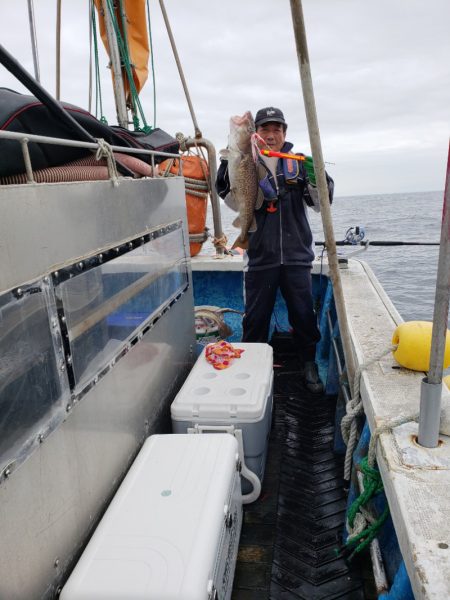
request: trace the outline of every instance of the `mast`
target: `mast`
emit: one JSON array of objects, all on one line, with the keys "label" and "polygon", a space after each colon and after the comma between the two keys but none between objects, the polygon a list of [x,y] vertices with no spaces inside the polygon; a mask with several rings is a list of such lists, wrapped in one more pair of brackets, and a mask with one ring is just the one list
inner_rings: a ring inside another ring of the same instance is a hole
[{"label": "mast", "polygon": [[102,0],[102,4],[104,16],[105,27],[107,35],[113,80],[114,94],[116,106],[118,123],[121,127],[128,128],[128,116],[125,91],[122,72],[120,54],[118,45],[110,12],[108,6],[108,0]]},{"label": "mast", "polygon": [[28,0],[28,6],[29,20],[32,49],[35,78],[37,82],[40,82],[40,74],[38,54],[37,41],[35,25],[35,21],[33,0]]},{"label": "mast", "polygon": [[345,304],[337,257],[335,238],[333,229],[327,184],[314,96],[305,28],[301,0],[290,0],[299,67],[308,128],[319,197],[331,280],[333,285],[334,296],[350,389],[352,391],[355,372],[355,363],[345,308]]},{"label": "mast", "polygon": [[439,257],[438,264],[432,334],[430,361],[428,375],[422,380],[421,387],[419,426],[418,441],[420,445],[431,448],[438,447],[441,410],[442,378],[448,319],[450,291],[450,143],[449,149],[443,207]]}]

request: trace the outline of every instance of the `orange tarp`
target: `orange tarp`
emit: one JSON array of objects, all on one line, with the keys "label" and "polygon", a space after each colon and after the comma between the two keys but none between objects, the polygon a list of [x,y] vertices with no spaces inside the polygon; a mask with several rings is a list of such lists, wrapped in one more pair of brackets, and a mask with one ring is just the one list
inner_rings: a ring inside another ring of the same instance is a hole
[{"label": "orange tarp", "polygon": [[[134,82],[138,93],[141,91],[148,77],[148,62],[150,53],[149,49],[147,27],[146,7],[145,0],[121,0],[126,17],[128,47]],[[104,4],[103,0],[94,0],[99,16],[100,33],[105,47],[109,56],[109,50],[103,14],[103,10]],[[123,73],[127,103],[130,103],[130,90],[126,74],[123,69]],[[122,20],[118,6],[115,10],[117,20],[123,37]]]}]

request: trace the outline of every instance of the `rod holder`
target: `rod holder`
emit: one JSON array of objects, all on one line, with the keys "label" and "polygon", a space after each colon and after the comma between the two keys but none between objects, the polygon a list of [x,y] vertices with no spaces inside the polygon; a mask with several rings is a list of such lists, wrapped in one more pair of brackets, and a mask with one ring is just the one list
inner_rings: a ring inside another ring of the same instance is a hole
[{"label": "rod holder", "polygon": [[438,446],[440,425],[441,407],[442,383],[429,383],[427,377],[423,377],[421,384],[420,409],[419,423],[418,440],[419,445],[429,448],[434,448]]}]

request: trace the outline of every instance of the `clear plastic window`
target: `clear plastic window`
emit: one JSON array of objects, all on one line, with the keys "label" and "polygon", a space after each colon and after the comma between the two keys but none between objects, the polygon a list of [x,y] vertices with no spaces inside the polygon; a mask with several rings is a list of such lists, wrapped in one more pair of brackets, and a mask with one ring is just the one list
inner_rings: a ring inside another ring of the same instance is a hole
[{"label": "clear plastic window", "polygon": [[180,228],[153,240],[125,254],[67,280],[55,288],[57,297],[61,300],[68,332],[72,364],[76,387],[85,385],[94,378],[109,361],[121,351],[127,339],[154,317],[174,297],[186,287],[188,281],[182,232]]},{"label": "clear plastic window", "polygon": [[45,295],[42,282],[37,282],[32,289],[15,296],[10,292],[0,295],[0,468],[2,469],[38,441],[40,435],[44,434],[56,420],[62,421],[65,415],[64,393],[68,394],[68,383],[59,377],[61,368],[55,353]]}]

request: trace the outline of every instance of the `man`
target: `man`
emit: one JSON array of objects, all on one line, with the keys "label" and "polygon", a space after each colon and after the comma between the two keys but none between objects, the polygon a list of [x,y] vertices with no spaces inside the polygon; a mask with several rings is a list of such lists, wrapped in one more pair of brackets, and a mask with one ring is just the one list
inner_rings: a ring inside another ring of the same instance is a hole
[{"label": "man", "polygon": [[[271,318],[278,288],[285,300],[295,342],[304,365],[304,378],[307,389],[314,393],[324,392],[315,361],[316,344],[320,338],[313,306],[311,272],[312,262],[314,258],[312,234],[307,214],[307,205],[318,212],[320,208],[312,162],[259,156],[257,167],[260,192],[264,198],[261,208],[255,211],[257,230],[250,234],[247,255],[248,262],[244,276],[245,296],[245,310],[242,342],[267,342]],[[262,138],[261,147],[277,152],[290,153],[293,145],[286,141],[287,124],[281,110],[272,106],[258,110],[255,120],[256,133]],[[223,160],[218,171],[216,186],[220,196],[225,199],[230,191],[227,162]],[[331,203],[334,185],[332,179],[327,177]]]}]

